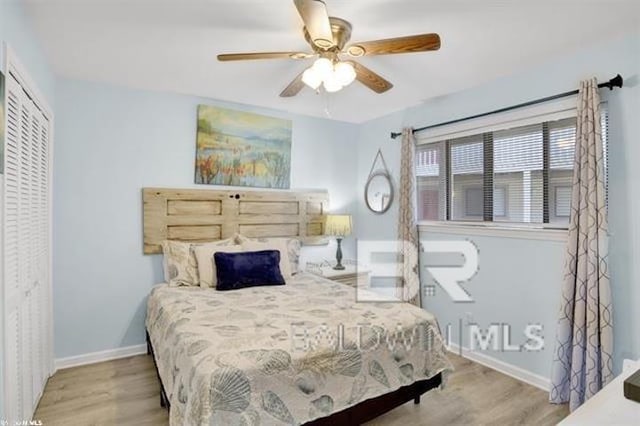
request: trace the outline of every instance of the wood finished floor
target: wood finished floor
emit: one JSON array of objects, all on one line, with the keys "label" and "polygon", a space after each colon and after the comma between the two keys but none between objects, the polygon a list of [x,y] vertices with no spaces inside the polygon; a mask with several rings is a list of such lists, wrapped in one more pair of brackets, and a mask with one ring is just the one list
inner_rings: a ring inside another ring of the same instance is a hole
[{"label": "wood finished floor", "polygon": [[[94,425],[168,425],[167,411],[159,406],[159,386],[151,356],[141,355],[128,358],[61,370],[50,378],[33,419],[42,421],[43,425],[87,426]],[[545,392],[490,369],[455,355],[450,355],[456,371],[451,374],[445,390],[433,390],[423,396],[421,404],[417,405],[410,402],[372,421],[368,425],[395,425],[399,426],[420,425],[554,425],[568,414],[568,407],[549,404]]]}]

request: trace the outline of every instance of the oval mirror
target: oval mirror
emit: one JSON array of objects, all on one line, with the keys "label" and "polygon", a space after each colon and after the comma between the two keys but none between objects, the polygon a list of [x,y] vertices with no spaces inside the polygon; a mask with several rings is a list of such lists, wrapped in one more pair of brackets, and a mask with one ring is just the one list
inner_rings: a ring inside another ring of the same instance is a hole
[{"label": "oval mirror", "polygon": [[388,173],[384,171],[379,171],[370,175],[365,187],[365,200],[368,207],[372,212],[379,214],[385,213],[390,207],[393,201],[394,193],[392,182]]}]

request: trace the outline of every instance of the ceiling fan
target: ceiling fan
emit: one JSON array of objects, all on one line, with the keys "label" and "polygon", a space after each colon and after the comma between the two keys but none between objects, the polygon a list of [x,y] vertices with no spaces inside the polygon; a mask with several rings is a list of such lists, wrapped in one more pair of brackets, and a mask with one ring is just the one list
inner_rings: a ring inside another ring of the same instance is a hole
[{"label": "ceiling fan", "polygon": [[329,17],[323,0],[294,0],[295,5],[304,23],[304,37],[311,47],[312,52],[272,52],[221,54],[217,56],[219,61],[228,61],[266,59],[292,59],[296,60],[317,58],[313,65],[302,72],[281,92],[280,97],[291,97],[297,95],[305,85],[317,91],[322,85],[327,92],[335,92],[350,84],[356,79],[370,89],[378,93],[386,92],[394,86],[376,73],[352,59],[364,56],[396,54],[438,50],[440,46],[440,36],[434,33],[347,44],[351,36],[352,26],[348,21],[335,17]]}]

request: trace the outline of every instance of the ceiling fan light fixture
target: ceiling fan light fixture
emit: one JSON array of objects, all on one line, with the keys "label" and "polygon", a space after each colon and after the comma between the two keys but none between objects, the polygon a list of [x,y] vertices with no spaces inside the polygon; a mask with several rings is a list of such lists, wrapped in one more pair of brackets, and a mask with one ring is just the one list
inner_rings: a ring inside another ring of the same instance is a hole
[{"label": "ceiling fan light fixture", "polygon": [[316,60],[313,65],[312,68],[319,77],[320,79],[324,81],[332,75],[334,70],[333,62],[329,59],[323,57]]},{"label": "ceiling fan light fixture", "polygon": [[332,72],[330,76],[328,78],[324,79],[324,89],[329,93],[337,92],[343,88],[343,86],[338,79],[336,74]]},{"label": "ceiling fan light fixture", "polygon": [[356,77],[356,73],[354,68],[352,64],[348,62],[337,62],[334,67],[334,74],[336,79],[342,86],[346,86],[350,84],[354,81]]},{"label": "ceiling fan light fixture", "polygon": [[323,81],[321,77],[317,71],[312,67],[305,70],[302,76],[302,81],[308,86],[314,90],[317,90]]},{"label": "ceiling fan light fixture", "polygon": [[349,62],[337,62],[334,64],[329,58],[319,58],[311,67],[304,71],[301,78],[303,83],[314,90],[317,90],[322,84],[326,91],[332,93],[340,90],[354,81],[356,77],[356,73],[353,64]]}]

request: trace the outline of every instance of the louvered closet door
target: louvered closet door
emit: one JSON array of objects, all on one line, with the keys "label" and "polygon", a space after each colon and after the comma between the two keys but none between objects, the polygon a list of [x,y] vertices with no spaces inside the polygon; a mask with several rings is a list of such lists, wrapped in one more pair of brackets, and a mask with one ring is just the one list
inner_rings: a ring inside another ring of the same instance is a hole
[{"label": "louvered closet door", "polygon": [[33,252],[35,257],[34,268],[33,272],[37,283],[37,290],[34,294],[33,302],[34,310],[38,312],[34,317],[38,323],[36,327],[39,331],[39,339],[34,342],[34,374],[33,378],[34,388],[39,390],[34,399],[34,408],[37,404],[37,400],[44,389],[49,370],[48,364],[49,360],[47,353],[50,335],[49,330],[52,321],[48,320],[52,314],[49,310],[49,291],[50,285],[48,276],[49,262],[49,253],[48,249],[49,241],[49,208],[48,199],[49,189],[48,144],[48,132],[49,122],[38,109],[39,116],[37,132],[34,133],[32,141],[32,204],[36,213],[33,219],[33,225],[35,232]]},{"label": "louvered closet door", "polygon": [[5,369],[5,395],[7,402],[5,408],[7,419],[10,423],[22,417],[23,409],[23,354],[23,331],[22,293],[19,266],[19,245],[18,241],[19,227],[18,219],[20,215],[20,158],[21,136],[21,106],[23,102],[22,88],[8,75],[6,80],[7,112],[5,156],[4,246],[5,290],[5,315],[8,320],[5,324],[5,345],[7,358]]},{"label": "louvered closet door", "polygon": [[42,143],[42,128],[47,126],[47,120],[34,103],[30,102],[31,122],[29,152],[29,164],[28,177],[30,197],[28,202],[29,208],[28,224],[29,246],[29,281],[31,285],[29,296],[30,346],[31,383],[32,391],[29,401],[34,408],[43,388],[43,359],[42,343],[45,338],[45,328],[42,320],[43,312],[41,301],[44,288],[42,274],[43,266],[47,265],[46,260],[43,258],[41,248],[44,236],[41,227],[41,220],[43,209],[41,202],[41,188],[40,175]]},{"label": "louvered closet door", "polygon": [[49,251],[49,121],[12,75],[8,75],[6,88],[7,96],[7,131],[5,161],[4,235],[6,338],[5,390],[7,419],[11,422],[31,418],[50,371],[50,334]]},{"label": "louvered closet door", "polygon": [[20,303],[22,327],[21,333],[22,345],[20,349],[22,353],[22,362],[23,416],[28,413],[28,409],[33,396],[33,389],[31,375],[32,336],[33,332],[31,313],[32,276],[31,272],[32,256],[30,250],[32,233],[31,224],[32,213],[30,203],[30,168],[31,120],[32,109],[30,100],[26,97],[22,99],[20,106],[20,132],[19,159],[18,224],[18,274],[22,299]]}]

